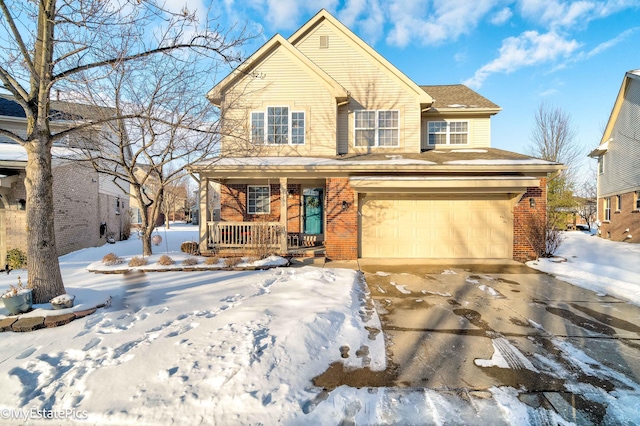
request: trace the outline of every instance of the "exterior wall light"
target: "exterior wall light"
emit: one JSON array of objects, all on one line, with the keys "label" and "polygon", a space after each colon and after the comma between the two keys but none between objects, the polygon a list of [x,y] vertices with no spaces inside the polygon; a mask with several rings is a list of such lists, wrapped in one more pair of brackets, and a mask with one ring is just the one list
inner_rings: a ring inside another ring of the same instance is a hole
[{"label": "exterior wall light", "polygon": [[533,197],[529,199],[530,207],[531,208],[535,208],[536,206],[536,202],[535,197],[534,199]]},{"label": "exterior wall light", "polygon": [[342,203],[342,209],[343,211],[348,209],[349,205],[349,203],[345,200],[343,200]]}]

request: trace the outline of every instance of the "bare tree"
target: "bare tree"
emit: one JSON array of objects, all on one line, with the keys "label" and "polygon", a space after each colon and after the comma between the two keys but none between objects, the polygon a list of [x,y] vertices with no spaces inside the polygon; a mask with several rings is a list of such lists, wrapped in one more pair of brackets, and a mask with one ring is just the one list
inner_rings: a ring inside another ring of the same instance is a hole
[{"label": "bare tree", "polygon": [[[242,34],[235,37],[215,26],[204,17],[205,22],[198,22],[197,15],[185,9],[172,13],[153,0],[121,1],[88,0],[83,2],[46,0],[31,2],[16,0],[0,0],[1,24],[3,28],[0,61],[0,80],[4,89],[13,95],[25,112],[27,124],[26,134],[0,129],[0,134],[13,140],[25,148],[28,157],[25,183],[27,195],[28,261],[28,286],[34,289],[34,303],[45,303],[51,298],[65,292],[57,257],[53,218],[52,163],[51,149],[54,143],[111,120],[124,118],[132,114],[118,107],[114,115],[102,119],[71,123],[69,129],[54,134],[51,129],[51,91],[79,93],[83,87],[109,76],[123,64],[133,62],[145,67],[149,59],[157,55],[169,56],[178,51],[198,52],[204,57],[214,58],[224,62],[234,62],[238,59],[236,49],[244,40]],[[157,111],[146,111],[150,116]]]},{"label": "bare tree", "polygon": [[186,207],[188,186],[186,182],[189,177],[185,175],[183,175],[168,183],[169,184],[165,187],[163,208],[162,210],[165,215],[165,225],[168,230],[170,226],[170,221],[176,221],[176,213],[179,209],[184,214]]},{"label": "bare tree", "polygon": [[583,182],[578,187],[577,194],[579,198],[576,210],[576,214],[583,219],[588,227],[592,227],[597,216],[597,178],[595,169],[592,167],[589,172],[585,177]]}]

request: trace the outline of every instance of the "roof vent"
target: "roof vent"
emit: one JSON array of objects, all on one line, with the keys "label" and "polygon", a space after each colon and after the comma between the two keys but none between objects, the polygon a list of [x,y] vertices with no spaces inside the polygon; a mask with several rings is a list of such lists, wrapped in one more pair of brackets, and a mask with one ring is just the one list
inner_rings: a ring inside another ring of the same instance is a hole
[{"label": "roof vent", "polygon": [[319,47],[323,49],[327,49],[329,46],[329,36],[327,35],[321,35],[319,38]]}]

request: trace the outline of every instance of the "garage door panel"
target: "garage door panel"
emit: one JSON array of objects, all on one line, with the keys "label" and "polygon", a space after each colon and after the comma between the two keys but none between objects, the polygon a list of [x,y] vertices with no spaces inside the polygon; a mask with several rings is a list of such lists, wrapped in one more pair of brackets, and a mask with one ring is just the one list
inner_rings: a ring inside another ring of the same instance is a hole
[{"label": "garage door panel", "polygon": [[476,196],[472,198],[416,195],[415,196],[384,194],[363,195],[360,201],[361,239],[361,257],[461,258],[511,258],[513,239],[513,221],[511,211],[511,204],[506,196]]}]

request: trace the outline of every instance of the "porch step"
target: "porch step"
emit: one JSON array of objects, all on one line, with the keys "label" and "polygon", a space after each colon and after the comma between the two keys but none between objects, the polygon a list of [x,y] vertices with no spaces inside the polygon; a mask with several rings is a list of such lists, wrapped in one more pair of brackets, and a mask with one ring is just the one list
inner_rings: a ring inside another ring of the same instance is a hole
[{"label": "porch step", "polygon": [[324,246],[315,246],[311,247],[289,247],[288,254],[293,257],[313,257],[317,258],[321,257],[325,257],[326,251]]}]

